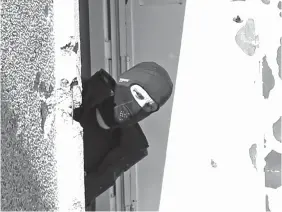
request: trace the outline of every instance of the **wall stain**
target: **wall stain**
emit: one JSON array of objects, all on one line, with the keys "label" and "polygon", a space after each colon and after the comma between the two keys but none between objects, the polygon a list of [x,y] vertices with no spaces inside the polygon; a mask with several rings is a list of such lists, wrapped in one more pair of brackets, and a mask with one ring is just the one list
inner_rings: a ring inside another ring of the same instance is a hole
[{"label": "wall stain", "polygon": [[41,76],[41,72],[37,72],[36,75],[33,85],[33,89],[38,92],[43,94],[46,97],[44,98],[49,98],[54,89],[52,85],[50,83],[48,90],[47,87],[46,83],[40,80]]},{"label": "wall stain", "polygon": [[41,101],[40,110],[41,124],[41,128],[44,134],[44,127],[46,119],[48,115],[48,105],[45,103],[47,102]]},{"label": "wall stain", "polygon": [[44,13],[45,17],[48,17],[49,13],[49,7],[47,3],[44,8]]},{"label": "wall stain", "polygon": [[33,89],[36,91],[40,90],[39,89],[39,86],[40,82],[41,72],[37,72],[36,75],[34,82],[34,83]]},{"label": "wall stain", "polygon": [[272,127],[273,129],[273,134],[276,140],[280,142],[280,143],[282,142],[281,139],[281,122],[282,120],[280,115],[280,117],[275,123],[274,122]]},{"label": "wall stain", "polygon": [[275,84],[275,80],[271,69],[268,64],[266,56],[263,57],[262,66],[262,72],[263,90],[263,95],[265,99],[268,99],[269,97],[270,91],[274,88]]}]

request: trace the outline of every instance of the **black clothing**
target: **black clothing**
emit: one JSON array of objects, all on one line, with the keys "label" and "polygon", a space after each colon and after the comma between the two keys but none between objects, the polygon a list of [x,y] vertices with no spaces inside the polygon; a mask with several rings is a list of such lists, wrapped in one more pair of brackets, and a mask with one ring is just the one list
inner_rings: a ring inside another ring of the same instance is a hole
[{"label": "black clothing", "polygon": [[[83,128],[84,156],[84,169],[86,173],[85,180],[85,195],[86,207],[94,199],[109,188],[114,185],[116,179],[120,176],[122,172],[126,171],[132,166],[148,155],[147,149],[149,146],[147,140],[138,123],[128,127],[123,128],[105,129],[101,128],[97,121],[96,114],[96,108],[103,109],[103,114],[107,114],[105,111],[109,110],[109,114],[111,113],[113,106],[112,98],[115,85],[115,82],[108,73],[103,70],[100,70],[91,77],[90,79],[83,83],[82,102],[82,106],[74,110],[74,119],[79,122]],[[108,117],[103,117],[106,123],[111,122],[111,115]]]},{"label": "black clothing", "polygon": [[[116,84],[115,89],[114,102],[116,105],[114,108],[114,115],[115,119],[119,126],[127,126],[138,122],[144,119],[154,112],[157,112],[160,107],[165,104],[170,97],[172,93],[173,89],[173,84],[171,79],[169,75],[166,70],[155,62],[143,62],[134,66],[125,72],[120,75]],[[145,100],[145,97],[135,88],[131,91],[132,85],[137,85],[143,88],[154,102],[152,103],[147,102],[143,107],[139,105],[135,98],[141,100]],[[132,92],[135,93],[133,97]]]}]

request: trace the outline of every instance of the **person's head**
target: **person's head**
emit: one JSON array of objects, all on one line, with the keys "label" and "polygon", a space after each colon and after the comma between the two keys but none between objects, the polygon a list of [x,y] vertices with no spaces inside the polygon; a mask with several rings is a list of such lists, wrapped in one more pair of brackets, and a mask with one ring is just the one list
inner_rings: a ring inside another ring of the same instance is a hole
[{"label": "person's head", "polygon": [[163,106],[171,96],[173,88],[173,83],[166,70],[155,62],[143,62],[136,65],[124,73],[119,76],[116,83],[114,95],[114,119],[116,123],[120,126],[126,126],[134,124],[144,119],[153,113],[159,110],[159,108]]}]

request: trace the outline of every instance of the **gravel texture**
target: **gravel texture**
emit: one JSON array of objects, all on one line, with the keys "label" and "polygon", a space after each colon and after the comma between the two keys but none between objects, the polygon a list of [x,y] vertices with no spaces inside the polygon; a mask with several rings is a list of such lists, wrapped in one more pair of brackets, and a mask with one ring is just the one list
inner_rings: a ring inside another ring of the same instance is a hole
[{"label": "gravel texture", "polygon": [[[83,207],[83,163],[81,129],[78,123],[73,123],[71,115],[72,107],[80,104],[81,96],[80,92],[80,55],[79,46],[78,15],[78,1],[29,0],[1,0],[1,7],[1,148],[1,211],[81,211]],[[68,20],[69,24],[74,26],[64,25],[60,14],[73,16],[74,20]],[[56,42],[58,37],[63,39],[68,48],[60,48]],[[70,83],[76,77],[79,82],[71,92]],[[69,183],[61,183],[66,181],[70,179]],[[58,23],[55,28],[54,22]]]},{"label": "gravel texture", "polygon": [[31,211],[40,211],[55,210],[57,206],[56,189],[57,185],[54,152],[53,133],[50,134],[49,138],[44,138],[44,123],[48,114],[48,109],[44,100],[45,98],[50,96],[53,91],[54,85],[54,41],[52,33],[53,29],[53,6],[51,0],[44,1],[36,0],[23,1],[21,0],[8,1],[3,0],[1,3],[1,74],[1,211],[14,211],[18,210]]}]

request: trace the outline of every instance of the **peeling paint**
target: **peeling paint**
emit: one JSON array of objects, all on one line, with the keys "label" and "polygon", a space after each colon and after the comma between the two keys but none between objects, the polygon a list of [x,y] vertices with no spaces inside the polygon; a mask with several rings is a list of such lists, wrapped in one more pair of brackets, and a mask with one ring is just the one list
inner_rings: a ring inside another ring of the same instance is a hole
[{"label": "peeling paint", "polygon": [[281,115],[280,117],[275,123],[274,122],[272,127],[273,129],[273,134],[276,140],[280,142],[282,142],[281,135],[281,123],[282,119],[281,121]]},{"label": "peeling paint", "polygon": [[[281,46],[282,46],[280,41],[280,46],[278,47],[277,52],[276,60],[279,70],[278,69],[278,74],[281,80],[282,80],[282,74],[281,59]],[[281,41],[282,39],[282,38],[280,39]]]},{"label": "peeling paint", "polygon": [[266,212],[270,212],[269,203],[269,198],[267,194],[266,197],[266,201],[265,199],[266,203]]},{"label": "peeling paint", "polygon": [[266,100],[269,96],[270,92],[274,87],[275,85],[275,81],[272,73],[272,69],[269,67],[266,56],[264,56],[262,60],[262,71],[263,89],[263,95]]},{"label": "peeling paint", "polygon": [[237,23],[242,23],[243,21],[238,14],[237,16],[233,18],[233,21]]},{"label": "peeling paint", "polygon": [[213,168],[217,168],[217,164],[212,158],[211,160],[211,165]]},{"label": "peeling paint", "polygon": [[240,28],[235,37],[235,40],[237,44],[243,52],[249,56],[253,56],[255,54],[256,48],[258,48],[259,44],[258,46],[259,35],[255,35],[255,21],[252,19],[248,19],[243,27]]},{"label": "peeling paint", "polygon": [[257,157],[257,144],[252,144],[250,148],[249,149],[249,154],[251,161],[251,162],[255,169],[257,169],[257,161],[256,163]]},{"label": "peeling paint", "polygon": [[[72,104],[71,93],[68,86],[65,90],[56,84],[63,78],[67,79],[77,75],[79,79],[80,67],[80,56],[78,38],[78,1],[55,1],[51,0],[43,1],[36,0],[32,1],[14,0],[16,1],[3,1],[1,5],[1,41],[3,52],[1,56],[2,67],[1,72],[1,174],[1,211],[56,211],[60,209],[64,211],[74,210],[79,211],[84,208],[83,195],[83,176],[79,179],[79,172],[83,173],[83,167],[79,162],[83,160],[82,153],[82,137],[79,124],[73,123],[70,115],[61,119],[62,114],[68,113]],[[71,37],[75,40],[71,53],[75,52],[75,56],[69,57],[67,62],[56,55],[59,49],[57,39],[61,35]],[[61,22],[60,14],[64,14],[68,23],[58,29],[56,24]],[[74,95],[75,106],[79,104],[81,96],[78,91]],[[69,187],[63,188],[67,178],[72,180]],[[66,198],[73,207],[61,208],[66,202]],[[62,177],[65,169],[69,170],[66,176]],[[52,19],[55,12],[56,18]],[[70,19],[76,17],[76,21]],[[59,67],[54,63],[60,63]]]},{"label": "peeling paint", "polygon": [[[184,26],[184,34],[185,38],[182,43],[182,48],[178,73],[183,76],[177,82],[183,87],[191,87],[188,83],[192,84],[195,79],[202,79],[201,76],[209,74],[206,70],[219,69],[218,65],[210,62],[218,57],[226,58],[221,64],[222,72],[213,71],[213,75],[221,76],[221,80],[228,81],[228,79],[234,80],[234,99],[242,86],[246,92],[250,92],[250,96],[234,103],[236,112],[241,103],[246,109],[251,103],[255,114],[248,110],[245,117],[237,121],[242,125],[247,121],[250,121],[249,130],[239,132],[239,126],[234,130],[232,136],[228,135],[219,120],[220,114],[224,109],[213,116],[206,112],[204,116],[209,124],[205,129],[208,133],[208,147],[206,162],[210,168],[210,154],[220,165],[214,172],[206,171],[210,181],[213,174],[222,171],[213,179],[217,179],[230,170],[231,173],[234,169],[239,173],[234,173],[234,179],[238,182],[242,178],[249,182],[241,189],[250,194],[245,203],[250,206],[249,211],[262,211],[270,209],[274,212],[281,211],[281,154],[282,150],[281,141],[281,77],[281,39],[279,45],[279,39],[281,35],[281,21],[277,12],[278,1],[234,1],[230,3],[223,2],[204,3],[207,7],[214,12],[207,15],[200,13],[203,1],[190,2],[186,9],[190,14],[185,19],[187,27]],[[214,36],[215,45],[210,45],[207,41],[205,45],[212,49],[209,53],[208,66],[202,65],[201,52],[194,56],[193,61],[186,62],[186,57],[196,51],[197,47],[193,42],[202,42],[205,38],[199,34],[204,31],[207,36],[212,29],[220,39]],[[164,185],[168,187],[169,181],[180,178],[167,170],[175,170],[172,163],[178,159],[172,156],[174,152],[185,152],[172,145],[167,152],[172,154],[170,160],[166,165],[166,173],[169,179],[166,185],[164,180]],[[173,115],[170,132],[172,138],[168,141],[173,142],[177,136],[181,135],[183,130],[176,121],[173,127],[173,122],[176,118],[183,119],[183,113],[179,112],[180,116]],[[194,110],[189,116],[191,123],[187,122],[185,128],[189,127],[195,131],[202,132],[195,124],[204,112]],[[198,18],[203,24],[213,20],[221,20],[223,30],[214,22],[210,22],[210,26],[200,28],[192,22]],[[184,73],[188,67],[195,68],[202,72],[198,78],[197,71],[193,72],[196,76],[189,75],[193,80],[185,80]],[[215,85],[209,84],[209,80],[218,83],[217,79],[211,76],[202,85],[211,90]],[[203,198],[208,202],[209,198],[194,195],[196,209]],[[221,204],[213,204],[218,211],[230,210],[229,204],[221,208]],[[242,137],[227,144],[226,137],[236,137],[239,133]],[[170,193],[167,191],[167,199],[162,203],[169,208]],[[220,189],[226,185],[221,180],[213,189]],[[232,77],[226,78],[219,74],[227,70]],[[197,108],[198,99],[191,97],[193,104],[192,108]],[[186,201],[179,194],[174,203]],[[193,91],[189,94],[207,97],[200,92]],[[249,74],[249,80],[243,85],[245,78],[242,73]],[[257,183],[253,188],[255,192],[249,191],[253,180]],[[221,55],[222,49],[226,50],[231,56]],[[185,95],[181,88],[175,93],[181,96]],[[174,112],[181,111],[183,102],[179,101],[179,107]],[[183,190],[193,189],[193,182]],[[218,16],[214,15],[217,8],[221,8]],[[251,130],[254,134],[247,139],[247,135]],[[238,202],[230,200],[234,205],[233,212]],[[235,73],[241,72],[238,78],[234,79]],[[254,88],[249,83],[254,81],[256,82]],[[231,105],[225,114],[230,114]],[[237,117],[234,117],[230,125],[234,123]],[[207,166],[201,160],[203,169]],[[276,192],[280,187],[280,197]],[[213,103],[222,99],[216,100],[213,95]],[[234,156],[228,151],[231,147]],[[217,201],[219,194],[212,200]],[[190,133],[197,139],[197,134]],[[251,202],[256,198],[261,201]],[[191,35],[193,31],[196,31],[195,36]],[[260,205],[258,209],[250,209]],[[280,136],[280,142],[275,138]],[[173,106],[177,106],[177,99]],[[244,168],[244,175],[240,172]],[[189,154],[194,156],[192,150]],[[214,103],[219,108],[220,104]],[[227,91],[229,85],[225,85]],[[196,185],[193,191],[197,191]],[[199,146],[193,144],[194,148]],[[173,190],[174,185],[169,188]],[[206,187],[210,188],[207,182]],[[226,33],[227,28],[230,33]],[[223,149],[229,153],[224,153]],[[185,203],[180,205],[185,207]],[[233,194],[232,190],[229,197]],[[239,51],[243,50],[244,54]]]},{"label": "peeling paint", "polygon": [[[279,1],[277,5],[277,7],[279,10],[282,10],[282,1]],[[282,12],[280,11],[279,16],[282,17]]]},{"label": "peeling paint", "polygon": [[277,152],[272,150],[265,158],[266,163],[265,170],[265,186],[271,188],[276,189],[280,187],[281,187],[281,154]]}]

